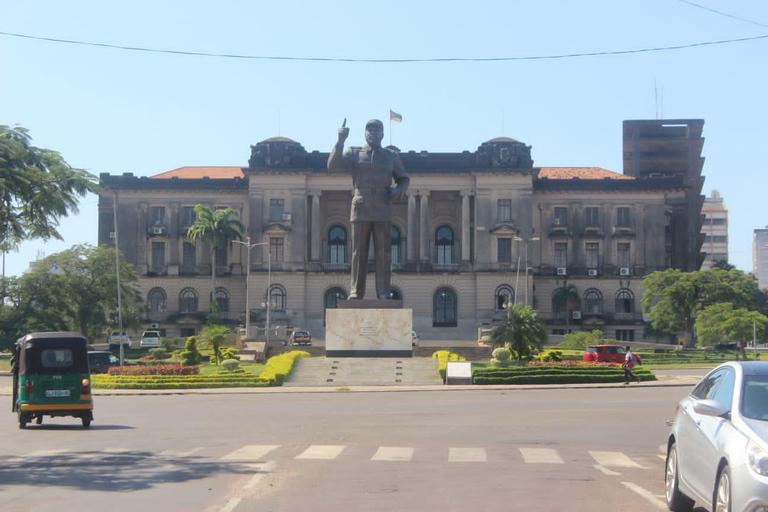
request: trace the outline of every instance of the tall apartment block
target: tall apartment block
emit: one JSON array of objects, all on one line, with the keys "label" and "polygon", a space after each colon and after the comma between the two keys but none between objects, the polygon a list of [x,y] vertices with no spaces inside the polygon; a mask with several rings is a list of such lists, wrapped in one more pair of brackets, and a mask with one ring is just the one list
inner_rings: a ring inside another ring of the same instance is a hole
[{"label": "tall apartment block", "polygon": [[753,235],[753,272],[758,282],[758,287],[762,290],[768,289],[768,226],[764,229],[755,229]]},{"label": "tall apartment block", "polygon": [[701,212],[704,216],[704,221],[701,232],[704,236],[704,241],[702,246],[702,250],[705,254],[704,262],[702,264],[702,270],[707,270],[712,268],[717,261],[728,262],[728,211],[725,203],[718,190],[713,190],[710,197],[706,198]]}]

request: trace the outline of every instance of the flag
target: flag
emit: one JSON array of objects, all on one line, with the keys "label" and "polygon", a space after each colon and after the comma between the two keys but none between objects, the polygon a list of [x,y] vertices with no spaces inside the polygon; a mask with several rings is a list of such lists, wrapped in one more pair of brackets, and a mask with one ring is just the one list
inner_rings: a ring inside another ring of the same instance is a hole
[{"label": "flag", "polygon": [[393,121],[400,123],[402,122],[402,117],[400,114],[393,112],[395,111],[390,110],[390,120]]}]

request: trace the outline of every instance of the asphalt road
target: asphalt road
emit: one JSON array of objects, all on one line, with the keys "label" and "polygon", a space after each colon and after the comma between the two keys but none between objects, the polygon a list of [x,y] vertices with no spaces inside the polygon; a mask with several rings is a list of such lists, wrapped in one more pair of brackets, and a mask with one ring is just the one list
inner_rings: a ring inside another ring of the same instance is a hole
[{"label": "asphalt road", "polygon": [[287,393],[226,395],[96,396],[95,419],[90,430],[83,430],[76,419],[55,418],[19,431],[7,397],[8,412],[0,418],[0,511],[129,511],[142,510],[225,512],[270,511],[346,511],[501,510],[567,511],[663,510],[663,445],[677,400],[691,388],[632,386],[618,388],[364,393]]}]

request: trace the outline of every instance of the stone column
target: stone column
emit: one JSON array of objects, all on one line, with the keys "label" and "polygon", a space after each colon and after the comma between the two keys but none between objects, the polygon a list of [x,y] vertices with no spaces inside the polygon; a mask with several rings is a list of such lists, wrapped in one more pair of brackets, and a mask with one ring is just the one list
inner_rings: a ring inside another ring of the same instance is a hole
[{"label": "stone column", "polygon": [[321,243],[320,220],[320,198],[322,193],[319,189],[311,192],[312,196],[311,213],[311,251],[310,260],[318,263],[321,259]]},{"label": "stone column", "polygon": [[406,262],[415,262],[416,260],[417,239],[416,218],[416,192],[408,190],[406,193],[408,200],[407,228],[406,237]]},{"label": "stone column", "polygon": [[471,253],[470,240],[470,197],[473,192],[468,190],[463,190],[460,192],[462,199],[462,247],[461,262],[469,262]]},{"label": "stone column", "polygon": [[137,229],[138,266],[137,268],[139,275],[146,275],[148,270],[148,260],[147,256],[148,250],[147,236],[148,228],[148,220],[147,216],[148,206],[147,202],[139,202],[137,212],[138,216]]},{"label": "stone column", "polygon": [[430,262],[429,239],[429,211],[428,198],[430,194],[430,190],[419,190],[420,200],[420,261],[425,262]]}]

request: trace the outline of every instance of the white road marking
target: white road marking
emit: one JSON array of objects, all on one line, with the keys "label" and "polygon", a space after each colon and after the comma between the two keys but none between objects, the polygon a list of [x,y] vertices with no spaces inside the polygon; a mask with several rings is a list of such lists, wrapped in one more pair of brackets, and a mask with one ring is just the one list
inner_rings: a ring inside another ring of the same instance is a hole
[{"label": "white road marking", "polygon": [[198,447],[190,450],[183,451],[179,450],[166,450],[159,453],[160,456],[166,457],[170,457],[181,458],[188,457],[199,451],[203,449],[202,447]]},{"label": "white road marking", "polygon": [[294,458],[299,459],[315,459],[328,460],[335,459],[346,447],[342,445],[312,445],[302,453]]},{"label": "white road marking", "polygon": [[596,470],[597,469],[606,475],[611,476],[618,476],[621,474],[613,471],[601,465],[597,464],[593,466]]},{"label": "white road marking", "polygon": [[649,469],[635,462],[623,453],[617,452],[589,451],[589,453],[601,466],[614,467],[636,468]]},{"label": "white road marking", "polygon": [[261,459],[268,453],[280,447],[280,445],[246,445],[224,456],[219,460],[237,460],[252,461]]},{"label": "white road marking", "polygon": [[274,470],[275,465],[274,461],[269,461],[262,464],[254,465],[257,472],[248,482],[243,488],[248,489],[253,487],[258,484],[264,475],[268,474]]},{"label": "white road marking", "polygon": [[555,449],[543,448],[519,448],[525,462],[526,463],[543,464],[564,464],[564,462]]},{"label": "white road marking", "polygon": [[40,450],[29,453],[24,457],[49,457],[59,455],[66,453],[70,451],[69,449],[52,449],[50,450]]},{"label": "white road marking", "polygon": [[414,448],[406,447],[379,447],[377,451],[371,459],[377,461],[401,461],[408,462],[412,460]]},{"label": "white road marking", "polygon": [[241,498],[231,498],[220,512],[231,512],[237,507],[241,500]]},{"label": "white road marking", "polygon": [[449,462],[487,462],[486,452],[484,448],[449,448]]},{"label": "white road marking", "polygon": [[621,482],[624,486],[636,493],[645,499],[650,503],[654,505],[659,509],[664,511],[668,510],[665,501],[659,500],[655,495],[641,487],[631,482]]}]

